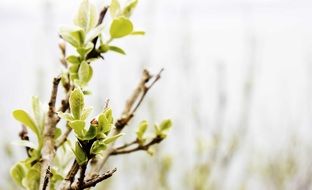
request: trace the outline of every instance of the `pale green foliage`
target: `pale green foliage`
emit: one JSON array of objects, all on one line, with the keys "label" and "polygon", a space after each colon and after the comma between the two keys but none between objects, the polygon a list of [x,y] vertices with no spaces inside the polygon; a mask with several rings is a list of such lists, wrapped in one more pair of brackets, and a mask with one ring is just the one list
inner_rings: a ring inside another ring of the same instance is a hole
[{"label": "pale green foliage", "polygon": [[95,5],[91,4],[88,0],[83,0],[81,4],[80,5],[78,12],[75,18],[74,19],[74,24],[75,24],[80,27],[86,32],[88,32],[97,25],[98,15]]},{"label": "pale green foliage", "polygon": [[13,179],[18,185],[22,186],[22,181],[25,176],[26,175],[25,170],[23,165],[19,163],[16,164],[11,168],[10,173]]},{"label": "pale green foliage", "polygon": [[40,138],[40,133],[38,128],[33,120],[26,111],[22,110],[18,109],[20,110],[17,110],[13,111],[13,114],[14,118],[33,131],[36,135],[39,140]]},{"label": "pale green foliage", "polygon": [[69,103],[71,112],[74,119],[80,119],[80,117],[82,113],[84,106],[84,97],[82,91],[78,88],[77,88],[71,92],[69,99]]},{"label": "pale green foliage", "polygon": [[138,127],[136,132],[137,136],[137,140],[138,140],[140,144],[144,143],[145,139],[143,135],[144,135],[146,131],[148,126],[148,122],[145,120],[143,121],[141,121]]},{"label": "pale green foliage", "polygon": [[111,38],[120,38],[129,35],[133,30],[133,25],[131,21],[128,18],[121,16],[119,17],[118,17],[113,20],[110,28],[110,32]]},{"label": "pale green foliage", "polygon": [[[134,28],[130,18],[138,2],[137,0],[129,1],[123,9],[118,0],[112,0],[109,10],[112,17],[113,18],[109,28],[109,40],[105,42],[102,39],[106,37],[103,33],[105,29],[105,25],[103,24],[97,23],[98,17],[98,12],[95,6],[87,0],[83,0],[74,19],[75,26],[67,27],[62,27],[59,32],[63,39],[73,46],[75,48],[78,55],[69,55],[66,60],[69,64],[69,70],[70,78],[77,86],[84,87],[91,80],[93,71],[90,64],[93,60],[101,57],[101,54],[111,51],[125,55],[125,51],[121,48],[110,44],[114,39],[118,39],[130,35],[144,35],[144,31],[134,31]],[[94,40],[100,42],[99,46],[94,46]]]},{"label": "pale green foliage", "polygon": [[161,123],[159,126],[157,125],[154,126],[156,135],[160,137],[160,138],[164,138],[166,137],[169,130],[171,129],[172,125],[172,121],[169,119],[167,119],[162,122]]},{"label": "pale green foliage", "polygon": [[[106,108],[89,122],[88,119],[92,112],[92,107],[85,107],[85,96],[92,93],[85,89],[93,75],[93,70],[91,63],[98,58],[102,58],[103,54],[111,51],[126,55],[125,51],[119,47],[111,45],[112,41],[131,35],[143,35],[144,31],[135,31],[130,17],[138,2],[137,0],[130,1],[122,8],[118,0],[112,0],[109,11],[112,16],[112,22],[104,25],[99,19],[99,15],[96,7],[87,0],[83,0],[74,19],[74,26],[66,27],[62,27],[59,32],[62,38],[74,48],[74,54],[66,56],[66,63],[61,62],[66,66],[62,74],[61,82],[69,96],[68,100],[69,108],[64,112],[56,112],[61,119],[66,121],[66,126],[72,129],[76,139],[73,147],[70,139],[67,137],[67,143],[55,146],[57,150],[62,149],[66,154],[72,150],[71,154],[76,160],[79,165],[84,165],[91,159],[105,151],[109,144],[113,143],[125,134],[121,133],[115,134],[110,132],[114,129],[114,122],[113,113],[110,108]],[[24,159],[13,166],[10,172],[13,179],[20,186],[26,189],[33,190],[39,188],[41,166],[42,152],[45,121],[47,113],[37,97],[33,97],[32,102],[33,116],[24,110],[18,109],[13,112],[13,117],[32,131],[37,138],[37,144],[31,141],[26,140],[22,140],[16,143],[21,146],[27,147],[28,158]],[[50,170],[53,174],[49,184],[51,190],[58,189],[57,183],[64,178],[63,167],[56,163],[59,158],[57,153]],[[171,120],[166,120],[156,127],[154,140],[158,143],[166,137],[167,132],[171,126]],[[137,133],[137,139],[142,146],[146,139],[144,134],[148,126],[147,120],[140,123]],[[62,130],[56,126],[54,136],[56,142],[58,137],[62,135]],[[47,117],[47,123],[53,119],[59,119],[55,118]],[[69,89],[64,86],[69,84]],[[106,30],[105,26],[110,26]],[[152,151],[148,148],[148,152]]]}]

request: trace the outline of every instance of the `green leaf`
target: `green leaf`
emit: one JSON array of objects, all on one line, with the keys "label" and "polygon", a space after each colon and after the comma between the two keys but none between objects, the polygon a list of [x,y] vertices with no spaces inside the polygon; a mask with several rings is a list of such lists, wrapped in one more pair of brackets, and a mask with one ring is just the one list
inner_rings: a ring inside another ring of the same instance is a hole
[{"label": "green leaf", "polygon": [[87,54],[91,52],[94,46],[94,44],[90,42],[88,43],[82,47],[80,47],[76,49],[77,51],[80,55],[80,56],[85,58]]},{"label": "green leaf", "polygon": [[97,133],[97,127],[93,125],[90,125],[90,126],[86,134],[83,138],[82,140],[90,140],[95,138]]},{"label": "green leaf", "polygon": [[136,132],[137,136],[137,138],[140,142],[141,141],[143,140],[143,136],[146,131],[148,126],[148,122],[144,120],[145,121],[141,121]]},{"label": "green leaf", "polygon": [[103,141],[98,141],[100,140],[96,141],[92,144],[92,146],[90,150],[90,154],[99,154],[101,151],[106,150],[107,146]]},{"label": "green leaf", "polygon": [[81,119],[82,120],[86,120],[88,116],[92,113],[93,109],[92,107],[87,107],[89,108],[84,108],[82,112]]},{"label": "green leaf", "polygon": [[167,119],[163,121],[162,122],[159,126],[155,125],[155,131],[156,135],[162,138],[165,138],[166,137],[169,130],[171,129],[172,123],[170,119]]},{"label": "green leaf", "polygon": [[169,129],[170,131],[170,129],[172,125],[172,121],[169,119],[167,119],[163,121],[162,122],[159,126],[161,131],[163,132],[167,132]]},{"label": "green leaf", "polygon": [[79,142],[76,142],[75,146],[75,150],[73,151],[76,157],[76,161],[77,161],[79,165],[82,165],[86,163],[88,159],[86,155]]},{"label": "green leaf", "polygon": [[88,63],[84,61],[85,62],[82,62],[79,68],[78,74],[79,78],[79,79],[82,83],[83,84],[87,84],[90,80],[92,77],[93,72],[91,67]]},{"label": "green leaf", "polygon": [[31,168],[27,173],[25,178],[22,181],[23,186],[26,187],[27,190],[32,190],[39,189],[40,179],[40,171],[36,168]]},{"label": "green leaf", "polygon": [[68,56],[66,59],[67,62],[74,64],[80,64],[80,57],[78,56],[70,55],[72,56]]},{"label": "green leaf", "polygon": [[67,121],[73,121],[74,120],[74,116],[73,118],[72,114],[69,113],[57,112],[58,116],[63,119]]},{"label": "green leaf", "polygon": [[85,135],[85,121],[79,120],[74,120],[76,121],[69,122],[69,126],[73,129],[76,135],[81,138]]},{"label": "green leaf", "polygon": [[115,135],[111,137],[109,137],[103,140],[104,143],[107,144],[111,143],[115,141],[120,137],[124,135],[125,134],[122,133]]},{"label": "green leaf", "polygon": [[37,125],[41,132],[42,131],[43,131],[45,119],[45,113],[42,108],[42,105],[38,97],[34,96],[32,98],[32,107],[36,123],[36,127]]},{"label": "green leaf", "polygon": [[120,48],[116,46],[109,46],[109,50],[116,52],[121,54],[126,55],[126,54],[123,49]]},{"label": "green leaf", "polygon": [[120,16],[122,17],[118,17],[114,19],[113,19],[112,23],[110,27],[110,34],[112,38],[120,38],[125,36],[129,34],[133,31],[133,27],[132,23],[128,18],[124,17]]},{"label": "green leaf", "polygon": [[133,0],[129,2],[123,10],[122,15],[127,16],[125,17],[129,17],[131,16],[134,9],[137,5],[138,1],[139,0]]},{"label": "green leaf", "polygon": [[20,140],[15,142],[14,142],[11,144],[25,147],[33,148],[31,149],[36,149],[36,145],[32,142],[28,140]]},{"label": "green leaf", "polygon": [[112,17],[113,18],[119,15],[120,11],[120,4],[118,0],[112,0],[111,3],[110,8],[109,6],[110,13]]},{"label": "green leaf", "polygon": [[21,186],[22,186],[22,181],[26,174],[26,172],[24,166],[20,163],[18,163],[14,165],[10,170],[10,174],[12,178],[15,182],[16,183]]},{"label": "green leaf", "polygon": [[134,31],[130,34],[133,35],[145,35],[145,32],[143,31]]},{"label": "green leaf", "polygon": [[100,52],[102,53],[106,53],[109,49],[109,45],[105,44],[101,44],[99,48]]},{"label": "green leaf", "polygon": [[18,110],[13,111],[13,114],[14,118],[23,124],[27,127],[31,129],[36,135],[39,141],[40,137],[40,134],[38,129],[33,120],[29,115],[28,113],[23,110],[18,109]]},{"label": "green leaf", "polygon": [[69,43],[73,46],[77,48],[83,45],[85,37],[85,33],[84,32],[81,28],[77,27],[61,27],[59,32],[63,39]]},{"label": "green leaf", "polygon": [[81,114],[84,107],[84,96],[80,88],[75,88],[71,93],[69,99],[69,103],[71,112],[74,117],[74,119],[80,119]]},{"label": "green leaf", "polygon": [[98,119],[98,123],[99,131],[101,131],[103,133],[108,133],[111,129],[111,125],[112,127],[113,121],[112,111],[109,107],[109,109],[106,109],[103,113],[99,115]]},{"label": "green leaf", "polygon": [[78,12],[75,18],[74,19],[74,23],[78,26],[84,29],[84,31],[88,32],[91,29],[96,26],[98,20],[98,16],[97,12],[96,7],[87,0],[83,0],[80,5]]},{"label": "green leaf", "polygon": [[102,33],[104,29],[104,24],[100,24],[100,25],[90,30],[90,32],[88,32],[86,36],[86,40],[85,43],[86,43],[90,42]]},{"label": "green leaf", "polygon": [[79,68],[79,64],[72,64],[74,65],[70,65],[69,70],[70,73],[78,73]]}]

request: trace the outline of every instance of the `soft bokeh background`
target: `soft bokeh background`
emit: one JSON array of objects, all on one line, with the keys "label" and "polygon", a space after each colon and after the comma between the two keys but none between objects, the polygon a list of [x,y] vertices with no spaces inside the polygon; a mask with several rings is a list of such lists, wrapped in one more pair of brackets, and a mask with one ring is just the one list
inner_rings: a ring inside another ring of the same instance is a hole
[{"label": "soft bokeh background", "polygon": [[[121,56],[111,53],[104,60],[94,64],[95,72],[90,87],[94,94],[88,98],[88,103],[98,110],[103,106],[105,99],[109,98],[116,117],[120,114],[124,103],[139,79],[142,68],[147,68],[156,73],[161,67],[166,68],[162,78],[150,92],[129,128],[126,132],[133,138],[133,128],[141,119],[146,118],[153,123],[169,117],[174,121],[174,127],[169,136],[157,149],[157,153],[153,158],[144,152],[121,157],[111,162],[109,167],[118,166],[118,172],[105,184],[114,189],[194,189],[198,190],[221,189],[311,189],[312,116],[312,2],[308,0],[235,0],[141,0],[132,18],[136,27],[146,31],[145,37],[135,36],[115,43],[126,49],[127,56]],[[77,0],[34,0],[30,1],[18,0],[1,0],[0,5],[0,95],[0,147],[0,189],[12,189],[8,175],[8,170],[24,153],[22,149],[11,146],[10,141],[18,140],[19,124],[11,117],[11,111],[16,108],[30,109],[32,95],[38,95],[42,101],[47,102],[50,91],[52,77],[59,73],[58,27],[70,24],[79,3]],[[108,1],[95,0],[99,7]]]}]

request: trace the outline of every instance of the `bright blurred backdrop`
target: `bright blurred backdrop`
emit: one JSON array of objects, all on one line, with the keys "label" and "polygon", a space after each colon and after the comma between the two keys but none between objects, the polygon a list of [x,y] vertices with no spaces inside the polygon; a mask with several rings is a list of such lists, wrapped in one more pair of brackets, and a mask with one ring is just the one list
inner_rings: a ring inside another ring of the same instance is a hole
[{"label": "bright blurred backdrop", "polygon": [[[194,189],[198,190],[223,189],[311,189],[312,162],[310,158],[312,150],[312,2],[308,0],[225,0],[141,0],[133,16],[135,26],[146,31],[146,36],[129,37],[118,44],[126,50],[128,56],[121,56],[111,53],[95,64],[95,70],[90,89],[94,89],[93,93],[88,99],[89,104],[100,110],[106,98],[110,98],[110,102],[116,117],[120,114],[125,101],[138,81],[143,68],[147,68],[155,73],[164,66],[165,70],[162,78],[151,91],[127,131],[131,137],[131,127],[144,118],[156,122],[168,117],[173,119],[174,127],[169,136],[157,149],[157,153],[152,157],[143,152],[118,158],[109,164],[118,167],[118,172],[109,183],[111,189]],[[16,108],[30,108],[32,95],[38,95],[42,101],[47,102],[50,91],[52,77],[59,73],[58,27],[70,24],[79,3],[77,0],[34,0],[30,1],[16,0],[1,0],[0,5],[0,95],[0,134],[1,144],[0,189],[14,189],[10,184],[8,173],[10,166],[25,154],[22,149],[11,145],[11,141],[18,140],[19,124],[11,117],[11,111]],[[109,1],[94,0],[100,7]]]}]

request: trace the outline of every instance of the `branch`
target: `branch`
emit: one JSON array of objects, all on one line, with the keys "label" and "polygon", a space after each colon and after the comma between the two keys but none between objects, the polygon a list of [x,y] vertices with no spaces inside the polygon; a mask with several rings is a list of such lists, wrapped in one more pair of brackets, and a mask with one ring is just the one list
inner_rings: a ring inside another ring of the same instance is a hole
[{"label": "branch", "polygon": [[52,177],[52,174],[50,170],[50,166],[49,165],[47,171],[46,169],[46,174],[44,179],[43,188],[42,187],[43,190],[47,189],[49,181],[49,178]]},{"label": "branch", "polygon": [[72,130],[72,128],[71,128],[67,126],[66,125],[66,130],[62,135],[59,140],[56,144],[56,149],[63,145],[67,140],[68,137]]},{"label": "branch", "polygon": [[164,139],[157,136],[153,140],[148,143],[144,145],[142,145],[138,144],[138,146],[131,149],[125,149],[128,147],[124,148],[120,147],[113,150],[110,154],[110,155],[114,156],[122,154],[126,154],[134,152],[143,150],[147,151],[152,145],[160,143],[160,142]]},{"label": "branch", "polygon": [[163,67],[155,77],[151,84],[149,86],[147,85],[150,80],[152,77],[147,70],[143,70],[142,76],[141,80],[136,88],[133,93],[127,101],[121,118],[117,120],[116,124],[115,124],[117,131],[121,131],[128,123],[132,118],[139,107],[143,101],[145,97],[148,92],[153,86],[161,77],[161,73],[164,71]]},{"label": "branch", "polygon": [[[133,117],[135,112],[139,107],[143,101],[145,97],[148,92],[161,77],[161,73],[162,73],[164,69],[162,68],[155,77],[153,81],[152,81],[150,85],[148,85],[148,83],[151,79],[153,77],[145,68],[143,71],[141,79],[139,83],[128,100],[127,101],[122,114],[121,118],[119,118],[115,124],[115,128],[114,129],[111,133],[112,136],[119,134],[128,123]],[[113,147],[114,143],[112,143],[105,153],[105,155],[99,161],[99,158],[96,158],[91,161],[92,166],[93,166],[91,171],[90,174],[96,173],[99,172],[104,165],[108,159],[110,155],[114,150],[112,147]]]},{"label": "branch", "polygon": [[68,187],[70,187],[73,182],[75,178],[75,176],[77,173],[79,169],[79,166],[76,160],[77,159],[75,159],[72,165],[72,166],[66,176],[63,183],[61,184],[61,188],[59,189],[64,190],[68,189]]},{"label": "branch", "polygon": [[79,176],[77,185],[79,190],[83,189],[85,175],[87,167],[87,163],[83,165],[79,168],[81,168],[80,172],[80,176]]},{"label": "branch", "polygon": [[119,150],[127,148],[137,143],[139,141],[135,140],[129,143],[127,143],[119,147],[115,148],[115,150]]},{"label": "branch", "polygon": [[55,154],[54,142],[55,130],[58,117],[56,115],[55,110],[55,106],[57,95],[58,86],[61,78],[60,77],[56,77],[53,81],[53,85],[49,103],[49,107],[47,121],[44,129],[43,136],[43,146],[41,154],[42,154],[41,176],[40,181],[40,189],[44,189],[44,184],[47,179],[47,183],[49,183],[50,177],[50,175],[47,175],[48,170],[53,158],[54,158]]},{"label": "branch", "polygon": [[116,168],[103,174],[94,178],[89,179],[84,181],[84,183],[80,189],[78,185],[79,184],[77,181],[76,183],[72,185],[70,189],[75,190],[79,190],[88,188],[96,186],[96,185],[106,179],[107,179],[113,175],[117,170]]}]

